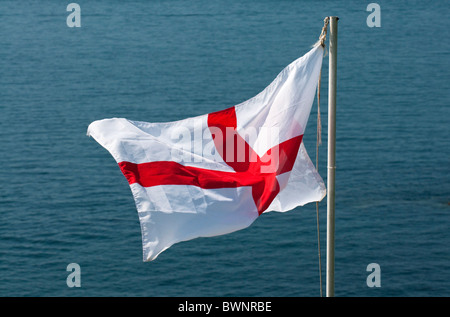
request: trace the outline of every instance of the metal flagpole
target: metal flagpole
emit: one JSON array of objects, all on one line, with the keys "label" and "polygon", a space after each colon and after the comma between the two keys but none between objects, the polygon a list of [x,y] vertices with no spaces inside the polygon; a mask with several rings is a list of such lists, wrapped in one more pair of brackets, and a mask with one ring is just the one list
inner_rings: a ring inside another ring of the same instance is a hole
[{"label": "metal flagpole", "polygon": [[326,274],[326,297],[334,297],[334,279],[335,235],[335,159],[336,127],[336,97],[337,43],[337,24],[339,17],[330,17],[329,31],[330,33],[329,42],[329,81],[328,104],[328,143],[327,184],[327,243]]}]

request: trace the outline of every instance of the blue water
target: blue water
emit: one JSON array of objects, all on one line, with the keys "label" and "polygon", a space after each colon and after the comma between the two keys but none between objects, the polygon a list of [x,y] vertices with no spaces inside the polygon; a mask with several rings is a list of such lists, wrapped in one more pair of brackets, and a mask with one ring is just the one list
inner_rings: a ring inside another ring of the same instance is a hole
[{"label": "blue water", "polygon": [[[0,185],[0,296],[320,296],[315,203],[284,213],[266,213],[247,229],[224,236],[194,240],[177,244],[149,263],[142,262],[141,237],[137,214],[128,184],[109,153],[86,135],[87,125],[95,120],[117,116],[144,121],[172,121],[223,109],[249,99],[268,85],[283,67],[306,52],[319,36],[325,15],[339,15],[336,201],[336,296],[450,296],[450,147],[449,141],[450,129],[450,41],[444,24],[450,13],[448,1],[377,1],[381,8],[381,28],[369,28],[366,23],[368,2],[360,1],[133,1],[79,1],[81,12],[81,28],[68,28],[66,22],[68,1],[1,1],[0,6]],[[326,110],[328,61],[325,57],[322,75],[322,110],[324,134],[319,170],[326,181]],[[314,104],[304,141],[311,157],[315,158],[316,108]],[[66,266],[73,261],[81,266],[81,288],[68,288]],[[326,201],[320,203],[320,223],[323,279],[325,279]],[[381,287],[367,287],[368,263],[379,263],[381,270]]]}]

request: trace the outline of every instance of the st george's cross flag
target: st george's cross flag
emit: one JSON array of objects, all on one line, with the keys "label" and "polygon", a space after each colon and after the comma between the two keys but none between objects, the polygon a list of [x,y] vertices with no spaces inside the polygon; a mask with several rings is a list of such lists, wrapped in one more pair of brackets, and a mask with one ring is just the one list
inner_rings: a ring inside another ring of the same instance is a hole
[{"label": "st george's cross flag", "polygon": [[307,203],[322,200],[326,193],[325,186],[308,155],[302,141],[316,90],[323,58],[324,47],[318,45],[283,69],[270,85],[253,98],[227,109],[178,121],[163,123],[152,123],[116,118],[94,121],[88,128],[88,134],[111,153],[129,184],[135,201],[141,227],[144,261],[154,260],[159,254],[176,243],[200,237],[210,237],[229,233],[248,227],[264,212],[275,211],[284,212]]}]

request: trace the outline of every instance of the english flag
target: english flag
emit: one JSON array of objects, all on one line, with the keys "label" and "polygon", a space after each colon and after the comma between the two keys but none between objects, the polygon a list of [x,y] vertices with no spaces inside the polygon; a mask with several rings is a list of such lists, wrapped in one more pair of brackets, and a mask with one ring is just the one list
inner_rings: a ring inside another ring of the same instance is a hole
[{"label": "english flag", "polygon": [[99,120],[90,124],[87,133],[111,153],[129,183],[137,209],[141,227],[144,261],[154,260],[162,252],[176,243],[200,237],[210,237],[229,233],[248,227],[264,212],[275,211],[284,212],[307,203],[322,200],[326,193],[325,185],[310,159],[302,142],[303,135],[314,99],[322,63],[324,48],[318,44],[302,57],[289,64],[262,92],[247,101],[224,110],[178,121],[163,123],[150,123],[119,118]]}]

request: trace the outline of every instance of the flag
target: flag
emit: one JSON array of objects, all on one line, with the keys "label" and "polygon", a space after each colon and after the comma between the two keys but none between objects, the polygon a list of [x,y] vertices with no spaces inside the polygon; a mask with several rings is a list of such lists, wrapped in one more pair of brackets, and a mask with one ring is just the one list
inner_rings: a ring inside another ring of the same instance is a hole
[{"label": "flag", "polygon": [[322,200],[326,193],[325,186],[308,155],[302,141],[316,90],[323,58],[324,47],[317,45],[306,54],[294,61],[282,70],[269,86],[254,97],[240,104],[216,112],[172,122],[152,123],[116,118],[95,121],[88,126],[88,134],[111,153],[129,184],[135,201],[141,227],[144,262],[154,260],[159,254],[176,243],[200,237],[210,237],[229,233],[248,227],[264,212],[275,211],[284,212],[307,203]]}]

